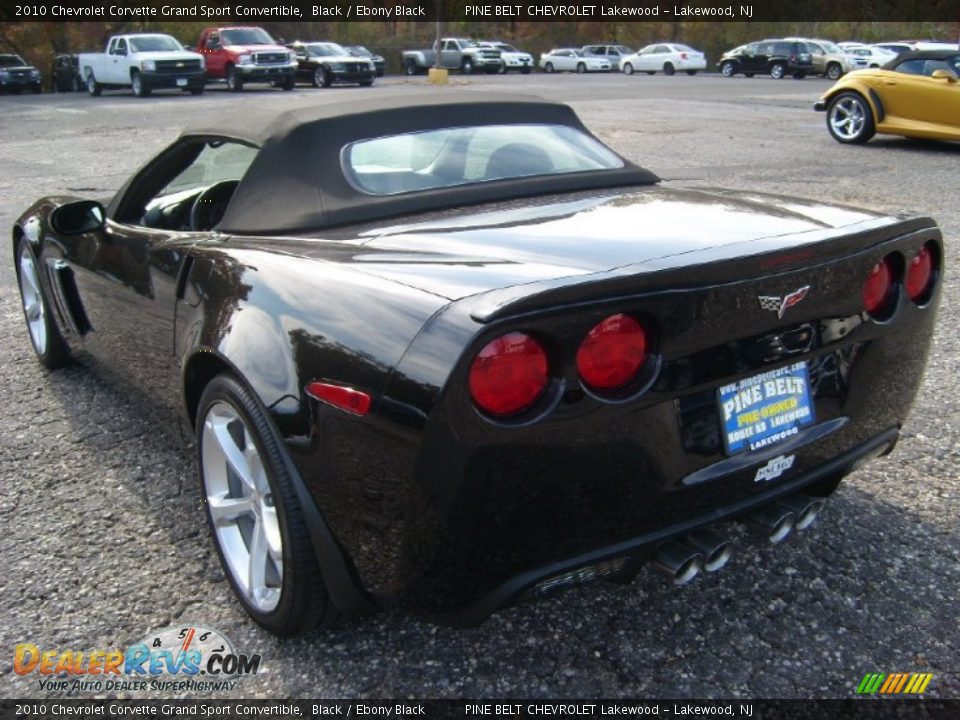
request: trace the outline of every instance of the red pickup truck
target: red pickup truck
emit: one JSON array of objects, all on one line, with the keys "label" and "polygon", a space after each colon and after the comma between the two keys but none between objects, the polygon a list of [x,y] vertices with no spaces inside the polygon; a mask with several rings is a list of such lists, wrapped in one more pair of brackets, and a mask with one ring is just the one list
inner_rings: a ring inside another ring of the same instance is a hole
[{"label": "red pickup truck", "polygon": [[266,82],[288,91],[294,89],[298,64],[294,53],[274,41],[266,31],[258,27],[239,27],[208,28],[201,33],[197,49],[205,58],[207,77],[212,80],[225,79],[229,89],[239,93],[247,82]]}]

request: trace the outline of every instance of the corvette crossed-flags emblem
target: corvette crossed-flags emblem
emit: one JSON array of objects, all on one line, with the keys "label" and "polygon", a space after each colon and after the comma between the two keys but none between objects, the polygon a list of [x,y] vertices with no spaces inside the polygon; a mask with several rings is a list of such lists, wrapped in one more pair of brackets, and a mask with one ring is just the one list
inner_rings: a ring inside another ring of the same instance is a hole
[{"label": "corvette crossed-flags emblem", "polygon": [[782,318],[787,309],[797,304],[807,296],[811,286],[805,286],[797,290],[788,294],[782,298],[778,296],[757,296],[761,309],[770,311],[777,312],[779,318]]}]

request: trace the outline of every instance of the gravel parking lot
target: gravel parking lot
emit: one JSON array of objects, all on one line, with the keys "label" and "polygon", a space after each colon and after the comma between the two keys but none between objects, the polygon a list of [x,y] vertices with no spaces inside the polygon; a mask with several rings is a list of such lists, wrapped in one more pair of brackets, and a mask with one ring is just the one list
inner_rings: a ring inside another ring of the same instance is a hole
[{"label": "gravel parking lot", "polygon": [[[592,130],[620,152],[659,173],[670,186],[732,186],[935,216],[944,231],[949,272],[925,384],[897,451],[850,477],[812,528],[778,548],[758,543],[734,525],[737,552],[725,570],[677,590],[647,569],[630,585],[599,584],[500,612],[479,627],[464,630],[438,626],[389,612],[328,632],[281,642],[254,625],[234,602],[209,540],[191,460],[141,399],[120,392],[84,365],[49,374],[35,361],[25,328],[8,247],[0,261],[0,523],[0,696],[44,696],[35,679],[13,674],[13,647],[19,643],[82,651],[123,647],[167,626],[193,623],[221,630],[240,651],[263,653],[263,669],[231,693],[241,697],[851,697],[866,672],[932,672],[927,696],[960,698],[960,629],[956,618],[960,591],[960,478],[960,392],[957,283],[954,279],[960,233],[960,146],[879,137],[864,147],[843,147],[831,139],[811,102],[830,84],[816,79],[774,81],[762,78],[535,75],[454,79],[462,88],[538,94],[571,103]],[[124,94],[0,97],[0,225],[8,232],[16,216],[37,197],[55,192],[107,197],[137,167],[196,116],[236,113],[257,105],[286,106],[333,102],[350,93],[404,93],[426,81],[388,78],[371,89],[210,91],[200,98],[160,93],[143,101]]]}]

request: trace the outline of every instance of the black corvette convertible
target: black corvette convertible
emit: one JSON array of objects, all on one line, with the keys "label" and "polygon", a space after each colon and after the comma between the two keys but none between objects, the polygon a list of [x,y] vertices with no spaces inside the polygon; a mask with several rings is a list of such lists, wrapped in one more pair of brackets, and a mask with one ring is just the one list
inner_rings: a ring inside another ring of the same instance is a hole
[{"label": "black corvette convertible", "polygon": [[649,559],[679,582],[724,565],[730,549],[710,526],[728,519],[753,520],[776,542],[811,521],[818,500],[834,491],[845,474],[893,448],[921,379],[934,326],[943,260],[940,231],[929,217],[895,217],[762,193],[671,189],[594,138],[568,107],[534,99],[440,92],[399,100],[362,98],[189,130],[133,176],[107,204],[62,195],[39,200],[16,221],[12,245],[29,333],[39,359],[50,368],[86,355],[178,417],[196,439],[199,473],[215,545],[239,599],[255,621],[283,635],[390,603],[453,622],[474,623],[504,604],[596,578],[629,579]]}]

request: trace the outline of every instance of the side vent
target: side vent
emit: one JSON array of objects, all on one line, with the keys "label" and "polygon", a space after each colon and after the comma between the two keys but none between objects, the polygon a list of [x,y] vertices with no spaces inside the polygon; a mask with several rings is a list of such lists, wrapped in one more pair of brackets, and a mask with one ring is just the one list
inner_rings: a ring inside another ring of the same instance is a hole
[{"label": "side vent", "polygon": [[61,321],[61,326],[74,335],[83,336],[91,330],[91,325],[82,305],[72,269],[62,260],[47,260],[48,275],[55,300],[56,309]]}]

